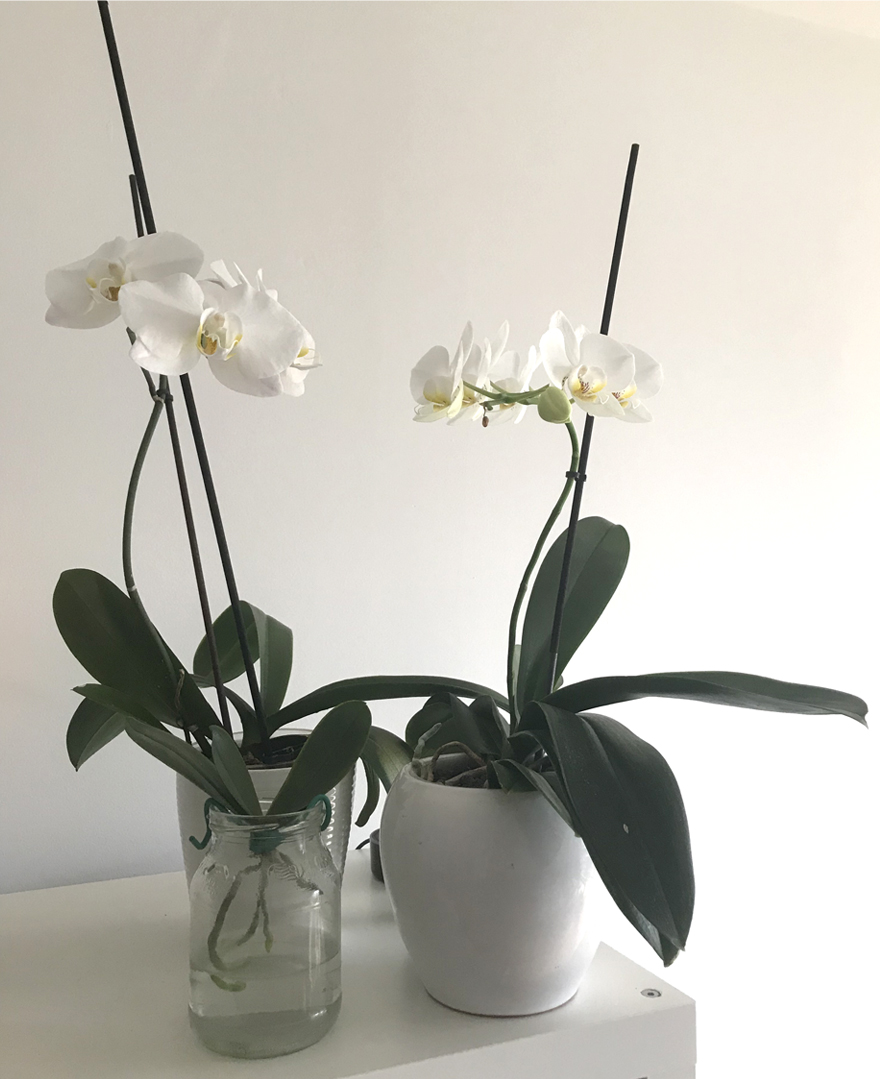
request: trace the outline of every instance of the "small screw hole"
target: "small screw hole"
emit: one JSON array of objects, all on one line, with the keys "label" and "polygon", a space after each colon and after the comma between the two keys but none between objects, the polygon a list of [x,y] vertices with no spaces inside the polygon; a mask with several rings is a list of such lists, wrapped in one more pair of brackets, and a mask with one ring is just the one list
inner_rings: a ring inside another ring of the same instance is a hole
[{"label": "small screw hole", "polygon": [[641,995],[650,998],[658,998],[662,996],[662,992],[660,990],[653,988],[648,988],[641,990]]}]

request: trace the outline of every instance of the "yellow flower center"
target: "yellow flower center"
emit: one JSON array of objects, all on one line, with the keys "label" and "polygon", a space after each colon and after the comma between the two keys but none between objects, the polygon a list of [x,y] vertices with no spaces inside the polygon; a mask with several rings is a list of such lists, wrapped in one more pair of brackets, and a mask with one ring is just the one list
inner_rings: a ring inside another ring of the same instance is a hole
[{"label": "yellow flower center", "polygon": [[607,384],[607,380],[600,373],[582,366],[568,377],[567,382],[568,389],[572,396],[585,401],[592,402],[596,400],[599,394]]},{"label": "yellow flower center", "polygon": [[197,335],[197,346],[202,355],[213,356],[220,350],[227,359],[240,342],[243,334],[240,319],[233,314],[226,314],[210,308],[203,312]]},{"label": "yellow flower center", "polygon": [[633,381],[625,390],[614,392],[613,395],[616,398],[623,408],[627,407],[630,403],[630,399],[634,396],[637,391],[637,386]]},{"label": "yellow flower center", "polygon": [[126,265],[121,260],[112,262],[96,259],[90,263],[87,271],[86,282],[89,288],[110,302],[117,302],[120,289],[126,282]]}]

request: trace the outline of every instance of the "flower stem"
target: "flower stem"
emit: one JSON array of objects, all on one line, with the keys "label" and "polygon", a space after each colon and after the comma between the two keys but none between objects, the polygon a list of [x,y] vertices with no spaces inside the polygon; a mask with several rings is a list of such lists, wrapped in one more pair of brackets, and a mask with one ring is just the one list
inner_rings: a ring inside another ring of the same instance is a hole
[{"label": "flower stem", "polygon": [[[515,672],[514,668],[517,631],[519,616],[532,574],[537,564],[547,539],[567,500],[575,481],[569,477],[541,532],[520,584],[511,615],[508,639],[508,667],[507,684],[512,720],[511,729],[515,731],[519,716],[515,698],[514,688]],[[575,472],[578,466],[579,446],[577,432],[570,420],[566,425],[571,445],[571,458],[570,471]]]},{"label": "flower stem", "polygon": [[125,586],[131,599],[136,606],[144,622],[157,644],[162,655],[172,683],[176,682],[177,676],[165,645],[143,606],[134,576],[131,550],[133,518],[138,487],[144,463],[164,406],[164,400],[156,395],[147,426],[139,446],[129,482],[124,510],[122,541],[122,557]]}]

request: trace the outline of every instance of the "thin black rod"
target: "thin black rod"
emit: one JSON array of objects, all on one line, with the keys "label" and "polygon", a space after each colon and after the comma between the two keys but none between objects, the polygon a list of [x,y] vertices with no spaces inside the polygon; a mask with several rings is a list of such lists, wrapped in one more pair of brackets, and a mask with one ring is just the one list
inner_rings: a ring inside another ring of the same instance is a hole
[{"label": "thin black rod", "polygon": [[130,189],[132,201],[133,211],[135,219],[137,236],[144,237],[144,229],[143,218],[136,176],[132,172],[129,176]]},{"label": "thin black rod", "polygon": [[240,601],[232,563],[203,435],[188,374],[179,377],[188,414],[196,452],[199,462],[221,562],[226,581],[238,637],[241,645],[248,683],[254,705],[255,718],[264,751],[269,751],[269,738],[260,690],[252,657],[246,641],[247,636],[241,611]]},{"label": "thin black rod", "polygon": [[[588,414],[585,419],[578,466],[572,498],[570,519],[564,549],[550,642],[550,663],[548,693],[552,692],[556,682],[563,615],[577,525],[579,518],[594,421],[593,414]],[[630,151],[615,241],[610,268],[600,329],[602,335],[608,334],[621,259],[639,149],[638,144],[633,144]]]},{"label": "thin black rod", "polygon": [[[196,531],[194,524],[184,464],[173,406],[173,399],[168,389],[167,377],[161,377],[157,391],[150,372],[143,371],[154,402],[164,404],[169,430],[192,560],[211,664],[214,683],[217,693],[222,725],[228,732],[232,732],[228,706],[221,672],[218,652]],[[134,176],[130,174],[130,191],[138,236],[143,236],[143,222],[139,198],[139,189]],[[189,742],[190,736],[189,729],[184,725],[184,734]],[[136,338],[129,328],[128,333],[133,345]],[[200,739],[200,745],[204,752],[207,748],[207,743]]]},{"label": "thin black rod", "polygon": [[147,233],[154,234],[156,230],[136,134],[113,27],[107,0],[98,0],[98,5],[115,86],[137,185],[139,197]]},{"label": "thin black rod", "polygon": [[[229,553],[200,427],[197,411],[188,376],[180,378],[187,405],[187,410],[197,447],[201,472],[219,546],[223,538],[220,552],[241,650],[245,663],[258,723],[264,746],[268,750],[268,736],[265,726],[262,702],[241,614],[240,601],[235,584]],[[125,82],[107,0],[97,0],[119,105],[133,166],[139,203],[147,233],[154,234],[156,229]],[[225,694],[218,689],[221,702],[221,712],[225,720],[224,726],[228,726],[228,711]],[[190,534],[194,562],[201,563],[194,529]],[[210,650],[213,637],[213,626],[210,622],[205,628]],[[202,594],[200,585],[200,601],[204,612],[207,608],[207,596]],[[173,421],[173,412],[166,408],[169,419],[169,430]],[[219,671],[215,669],[215,679],[219,677]]]},{"label": "thin black rod", "polygon": [[181,498],[194,571],[218,699],[222,723],[227,732],[232,733],[228,705],[220,671],[219,659],[197,536],[195,526],[173,403],[173,397],[168,390],[168,378],[161,375],[157,395],[164,401]]}]

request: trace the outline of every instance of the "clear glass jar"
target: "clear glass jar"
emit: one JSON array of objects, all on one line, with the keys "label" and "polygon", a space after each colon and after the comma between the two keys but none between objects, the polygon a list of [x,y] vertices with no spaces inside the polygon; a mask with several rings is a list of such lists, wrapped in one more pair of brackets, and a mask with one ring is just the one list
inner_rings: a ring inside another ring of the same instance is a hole
[{"label": "clear glass jar", "polygon": [[209,812],[210,844],[190,884],[190,1023],[202,1042],[210,1049],[229,1056],[251,1058],[268,1057],[294,1052],[318,1041],[334,1024],[341,1006],[340,940],[340,875],[322,839],[321,829],[329,823],[329,801],[323,800],[302,813],[258,817],[237,816],[212,807]]}]

